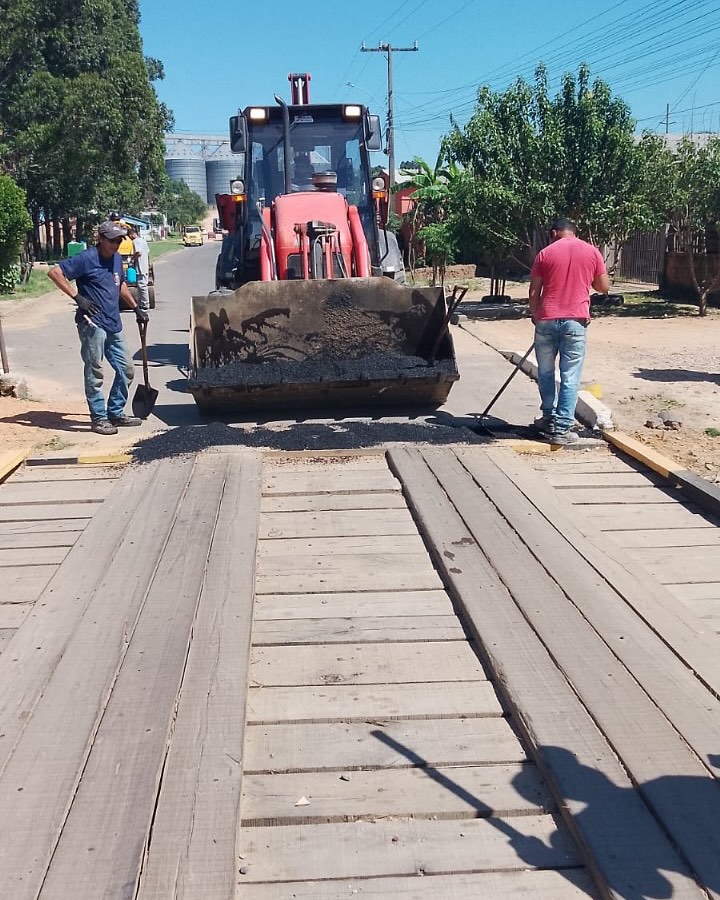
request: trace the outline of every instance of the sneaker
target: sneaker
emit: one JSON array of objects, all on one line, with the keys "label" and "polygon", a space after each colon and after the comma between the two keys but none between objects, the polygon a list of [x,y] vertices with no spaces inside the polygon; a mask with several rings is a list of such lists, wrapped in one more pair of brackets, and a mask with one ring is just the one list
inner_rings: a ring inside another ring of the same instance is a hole
[{"label": "sneaker", "polygon": [[117,433],[118,429],[106,418],[102,418],[91,421],[91,430],[96,433],[103,435],[112,435]]},{"label": "sneaker", "polygon": [[550,443],[558,445],[569,445],[578,442],[579,438],[577,433],[570,430],[562,432],[556,432],[549,435]]},{"label": "sneaker", "polygon": [[139,426],[142,424],[142,420],[138,417],[122,415],[118,417],[110,417],[109,421],[113,426],[124,427]]}]

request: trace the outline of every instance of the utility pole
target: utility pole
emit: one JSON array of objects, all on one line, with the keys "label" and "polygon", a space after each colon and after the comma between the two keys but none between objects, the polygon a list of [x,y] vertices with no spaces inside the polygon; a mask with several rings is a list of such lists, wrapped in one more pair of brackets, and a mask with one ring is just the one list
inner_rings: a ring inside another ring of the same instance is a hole
[{"label": "utility pole", "polygon": [[670,105],[668,102],[666,105],[665,129],[666,136],[669,132],[669,125]]},{"label": "utility pole", "polygon": [[395,183],[395,163],[394,130],[393,89],[392,56],[393,52],[415,52],[419,49],[416,40],[412,47],[394,47],[388,43],[380,43],[374,48],[367,48],[363,42],[360,52],[382,52],[387,54],[388,84],[387,141],[387,148],[390,184],[391,190]]}]

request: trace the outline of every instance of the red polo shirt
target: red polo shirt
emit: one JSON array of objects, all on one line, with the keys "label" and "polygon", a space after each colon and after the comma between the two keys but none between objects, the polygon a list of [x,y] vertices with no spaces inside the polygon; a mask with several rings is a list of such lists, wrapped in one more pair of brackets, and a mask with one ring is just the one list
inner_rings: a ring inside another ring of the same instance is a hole
[{"label": "red polo shirt", "polygon": [[596,247],[576,237],[557,239],[538,253],[531,271],[531,277],[538,277],[542,279],[541,297],[535,312],[535,320],[562,318],[589,319],[589,294],[592,283],[596,277],[607,272],[602,256]]}]

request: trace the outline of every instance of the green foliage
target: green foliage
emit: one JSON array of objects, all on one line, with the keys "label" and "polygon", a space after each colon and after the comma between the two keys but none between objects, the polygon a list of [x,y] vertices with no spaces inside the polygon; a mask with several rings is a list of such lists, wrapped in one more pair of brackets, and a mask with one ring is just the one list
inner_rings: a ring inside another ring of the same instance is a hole
[{"label": "green foliage", "polygon": [[720,429],[715,428],[711,427],[706,429],[705,429],[704,433],[708,436],[713,438],[720,437]]},{"label": "green foliage", "polygon": [[720,138],[713,137],[702,147],[687,138],[683,139],[671,159],[667,176],[668,217],[676,234],[679,249],[685,251],[692,281],[699,299],[699,310],[701,317],[706,314],[708,294],[720,287],[720,260],[717,253],[711,255],[708,251],[708,231],[720,231]]},{"label": "green foliage", "polygon": [[23,0],[3,0],[5,17],[0,42],[0,151],[5,165],[27,191],[31,211],[43,209],[57,219],[74,213],[84,220],[93,215],[90,210],[137,207],[153,196],[163,171],[164,131],[172,125],[172,116],[157,97],[151,81],[163,75],[161,62],[143,57],[138,25],[139,13],[137,0],[115,3],[110,0],[46,0],[42,4]]},{"label": "green foliage", "polygon": [[454,235],[448,222],[432,222],[421,228],[417,235],[420,240],[424,242],[426,259],[433,268],[433,286],[435,285],[438,273],[442,284],[444,282],[445,267],[454,261],[454,256],[456,248]]},{"label": "green foliage", "polygon": [[633,229],[661,223],[663,205],[655,201],[648,176],[660,148],[648,138],[639,148],[633,139],[634,123],[624,102],[612,96],[609,86],[599,78],[591,83],[589,69],[583,64],[576,75],[565,74],[560,92],[554,98],[549,95],[545,67],[538,67],[533,85],[520,78],[504,92],[496,92],[483,85],[479,90],[475,111],[463,129],[455,123],[443,142],[446,155],[464,168],[450,203],[450,217],[462,239],[461,247],[466,254],[473,250],[490,265],[511,257],[532,254],[535,232],[542,232],[553,217],[567,216],[577,221],[581,234],[597,242],[624,242]]},{"label": "green foliage", "polygon": [[19,267],[18,263],[21,245],[27,231],[32,224],[27,211],[25,192],[8,176],[0,174],[0,293],[9,293],[13,291],[19,279]]},{"label": "green foliage", "polygon": [[185,225],[197,222],[203,218],[207,209],[205,201],[196,193],[191,190],[184,182],[172,180],[165,176],[162,180],[162,185],[158,205],[165,213],[169,222],[175,225]]}]

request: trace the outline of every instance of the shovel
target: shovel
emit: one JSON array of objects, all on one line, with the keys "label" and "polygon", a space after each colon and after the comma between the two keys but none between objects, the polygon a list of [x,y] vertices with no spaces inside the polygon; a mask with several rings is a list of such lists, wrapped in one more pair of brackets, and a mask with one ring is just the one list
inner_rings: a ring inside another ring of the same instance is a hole
[{"label": "shovel", "polygon": [[142,419],[146,419],[152,411],[156,402],[159,392],[151,387],[149,383],[147,350],[146,339],[147,322],[138,322],[141,345],[143,367],[144,383],[137,386],[135,394],[133,398],[132,405],[133,414]]}]

